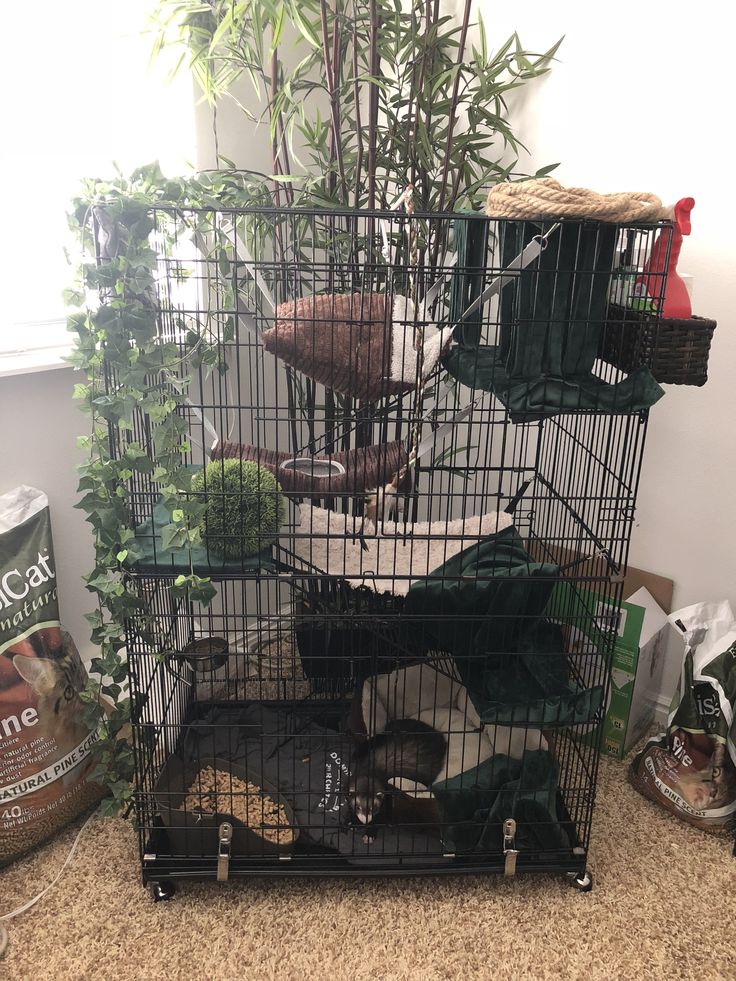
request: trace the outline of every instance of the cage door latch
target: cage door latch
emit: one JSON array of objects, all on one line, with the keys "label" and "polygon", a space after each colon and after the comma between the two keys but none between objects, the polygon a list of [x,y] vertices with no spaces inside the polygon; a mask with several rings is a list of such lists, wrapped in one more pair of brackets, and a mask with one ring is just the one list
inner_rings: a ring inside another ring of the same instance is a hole
[{"label": "cage door latch", "polygon": [[515,875],[518,852],[515,846],[516,822],[512,817],[504,821],[503,828],[503,851],[505,859],[504,870],[504,875],[510,877]]},{"label": "cage door latch", "polygon": [[218,834],[217,881],[227,881],[229,876],[229,865],[231,854],[231,847],[233,831],[233,826],[228,822],[224,822],[219,827]]}]

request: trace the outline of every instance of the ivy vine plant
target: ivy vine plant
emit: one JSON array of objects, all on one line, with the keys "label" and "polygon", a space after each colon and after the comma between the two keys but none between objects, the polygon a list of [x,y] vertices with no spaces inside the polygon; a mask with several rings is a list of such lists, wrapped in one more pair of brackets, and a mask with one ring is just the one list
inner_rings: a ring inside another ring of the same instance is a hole
[{"label": "ivy vine plant", "polygon": [[[125,625],[132,618],[142,639],[157,647],[153,623],[130,575],[142,553],[134,530],[131,505],[132,488],[142,479],[157,492],[171,519],[162,529],[163,549],[186,548],[200,544],[199,521],[204,504],[190,494],[192,473],[184,464],[189,448],[187,422],[181,408],[186,399],[193,369],[226,372],[220,353],[222,336],[207,336],[212,327],[183,331],[185,349],[158,328],[154,290],[158,253],[152,246],[152,233],[167,235],[165,222],[155,220],[156,209],[185,209],[190,217],[198,209],[243,208],[260,202],[262,182],[246,174],[213,173],[190,179],[168,180],[155,164],[110,182],[86,181],[70,212],[69,223],[78,240],[80,257],[74,282],[64,297],[72,309],[67,326],[76,338],[69,362],[86,373],[87,382],[75,385],[74,396],[90,419],[89,432],[77,440],[88,456],[79,468],[79,503],[94,532],[95,564],[85,583],[97,599],[97,608],[88,617],[99,655],[92,660],[89,683],[83,695],[86,724],[100,731],[93,778],[111,791],[102,807],[114,814],[130,802],[133,752],[129,737],[130,721],[140,717],[145,705],[131,703],[127,680]],[[173,599],[209,604],[216,592],[213,584],[193,570],[177,576],[168,587]],[[220,250],[206,209],[199,225],[190,229],[200,244],[209,240],[216,261]]]}]

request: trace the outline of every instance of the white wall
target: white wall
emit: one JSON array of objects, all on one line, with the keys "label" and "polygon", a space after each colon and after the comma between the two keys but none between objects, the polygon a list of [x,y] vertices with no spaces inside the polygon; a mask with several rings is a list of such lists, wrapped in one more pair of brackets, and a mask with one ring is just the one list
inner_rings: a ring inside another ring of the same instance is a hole
[{"label": "white wall", "polygon": [[[196,164],[198,169],[216,169],[218,151],[221,157],[234,162],[240,167],[268,175],[272,173],[272,150],[267,119],[257,125],[249,120],[233,99],[224,96],[218,103],[216,115],[195,85]],[[232,90],[238,102],[258,117],[262,110],[256,98],[250,81],[239,80]]]},{"label": "white wall", "polygon": [[[0,195],[2,202],[0,229],[0,265],[4,273],[5,296],[0,312],[0,351],[40,347],[38,320],[46,318],[60,322],[53,340],[68,341],[59,291],[70,284],[70,271],[61,247],[71,244],[65,217],[72,195],[78,193],[81,177],[112,177],[116,160],[125,174],[157,158],[167,174],[181,173],[194,155],[194,118],[191,80],[184,74],[168,86],[164,82],[170,66],[164,58],[148,69],[152,37],[146,33],[153,0],[66,0],[41,0],[33,6],[34,41],[9,45],[0,63],[0,90],[13,96],[4,99],[0,138]],[[72,508],[78,497],[74,465],[84,457],[75,447],[75,437],[90,427],[71,397],[75,374],[68,368],[2,377],[1,372],[21,361],[50,363],[56,357],[41,351],[37,356],[4,357],[0,366],[0,494],[23,482],[39,487],[49,496],[59,582],[61,615],[84,655],[94,654],[84,613],[94,608],[94,597],[85,589],[80,577],[91,571],[93,559],[92,532],[82,513]],[[29,9],[20,4],[5,4],[3,11],[6,36],[26,39],[29,31]]]},{"label": "white wall", "polygon": [[[718,321],[709,363],[709,380],[704,388],[667,386],[665,398],[652,409],[630,563],[675,580],[674,608],[702,600],[729,599],[736,610],[736,508],[734,504],[736,453],[734,378],[736,371],[736,248],[729,208],[734,144],[728,103],[733,92],[731,34],[726,24],[726,6],[709,0],[695,4],[621,1],[606,7],[565,0],[505,5],[478,0],[490,43],[497,47],[514,30],[528,49],[544,51],[564,34],[564,40],[549,76],[530,84],[525,96],[512,106],[512,123],[532,154],[523,162],[526,173],[549,163],[561,162],[554,174],[563,184],[589,187],[600,191],[651,190],[669,204],[686,195],[695,197],[691,237],[684,240],[679,269],[694,276],[694,312]],[[663,691],[671,691],[676,681],[682,646],[674,644],[670,650]]]},{"label": "white wall", "polygon": [[61,619],[72,634],[82,655],[88,660],[95,652],[89,639],[90,629],[83,615],[94,608],[95,598],[85,588],[80,578],[92,570],[94,558],[92,528],[84,521],[84,514],[73,507],[78,498],[75,465],[83,460],[83,453],[76,448],[76,436],[89,431],[89,422],[71,398],[74,383],[84,379],[69,367],[53,370],[0,378],[0,417],[3,421],[0,449],[2,465],[0,472],[0,495],[21,484],[31,485],[45,492],[49,499]]},{"label": "white wall", "polygon": [[[12,289],[6,289],[0,311],[0,330],[9,330],[8,325],[65,317],[60,301],[61,291],[72,283],[63,252],[67,231],[66,210],[83,177],[113,177],[115,160],[125,174],[158,158],[165,172],[178,172],[193,155],[194,129],[190,81],[184,74],[166,85],[170,59],[160,59],[149,68],[152,39],[149,22],[154,0],[36,0],[33,6],[33,27],[23,3],[3,3],[3,35],[23,40],[7,46],[0,63],[0,90],[4,94],[0,127],[0,196],[2,203],[0,234],[0,268],[11,271]],[[59,330],[62,343],[66,339],[63,324]],[[25,327],[18,337],[22,344]]]}]

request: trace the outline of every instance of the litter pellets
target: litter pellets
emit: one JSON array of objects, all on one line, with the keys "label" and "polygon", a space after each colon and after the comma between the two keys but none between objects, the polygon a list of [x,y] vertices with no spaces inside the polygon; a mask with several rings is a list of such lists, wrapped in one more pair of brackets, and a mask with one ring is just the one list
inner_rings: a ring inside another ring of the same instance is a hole
[{"label": "litter pellets", "polygon": [[282,845],[288,845],[294,841],[295,835],[284,806],[274,801],[257,785],[242,780],[227,772],[209,766],[201,769],[188,791],[182,805],[188,813],[202,812],[226,814],[238,820],[267,841]]}]

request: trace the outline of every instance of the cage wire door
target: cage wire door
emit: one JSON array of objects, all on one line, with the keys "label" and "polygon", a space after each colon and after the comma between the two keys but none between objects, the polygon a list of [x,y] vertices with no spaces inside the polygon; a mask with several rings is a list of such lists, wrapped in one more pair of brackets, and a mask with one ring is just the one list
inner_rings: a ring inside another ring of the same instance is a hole
[{"label": "cage wire door", "polygon": [[[180,876],[223,877],[252,874],[376,874],[538,870],[584,874],[599,759],[598,734],[608,699],[608,675],[650,405],[662,394],[642,358],[627,375],[614,365],[618,322],[608,317],[609,300],[620,286],[619,255],[648,255],[658,228],[567,222],[492,221],[475,215],[429,216],[329,211],[195,211],[161,208],[153,213],[157,270],[155,303],[161,340],[180,346],[182,391],[187,365],[194,370],[183,412],[191,446],[186,458],[191,494],[207,505],[202,546],[190,552],[164,547],[160,531],[169,519],[152,475],[135,472],[128,485],[135,529],[143,554],[129,580],[145,605],[127,626],[136,761],[135,797],[144,881],[160,884]],[[169,588],[180,571],[211,576],[218,594],[208,607],[172,598]],[[155,430],[142,413],[133,432],[110,430],[113,454],[135,437],[155,455]],[[652,282],[648,293],[661,296],[665,282]]]}]

